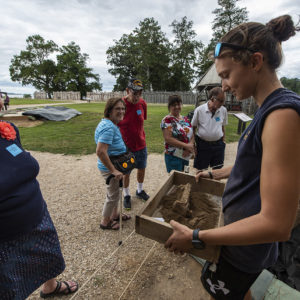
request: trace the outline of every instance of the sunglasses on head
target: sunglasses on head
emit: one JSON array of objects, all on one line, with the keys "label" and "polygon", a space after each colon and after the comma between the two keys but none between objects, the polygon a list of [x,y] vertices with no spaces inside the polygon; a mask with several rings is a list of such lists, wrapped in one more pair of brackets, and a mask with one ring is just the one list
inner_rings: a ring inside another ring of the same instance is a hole
[{"label": "sunglasses on head", "polygon": [[134,80],[133,83],[133,85],[136,85],[142,87],[142,82],[139,80]]},{"label": "sunglasses on head", "polygon": [[234,44],[224,42],[220,42],[216,44],[214,54],[214,58],[216,58],[220,56],[221,52],[223,47],[227,47],[236,50],[247,50],[253,53],[257,51],[254,51],[246,47]]}]

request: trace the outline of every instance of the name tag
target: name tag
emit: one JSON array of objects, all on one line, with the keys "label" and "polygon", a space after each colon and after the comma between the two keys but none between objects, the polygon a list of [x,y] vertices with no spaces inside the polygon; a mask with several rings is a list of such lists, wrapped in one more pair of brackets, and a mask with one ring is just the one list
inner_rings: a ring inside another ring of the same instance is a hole
[{"label": "name tag", "polygon": [[216,117],[215,119],[217,123],[218,122],[220,121],[220,117]]},{"label": "name tag", "polygon": [[9,153],[15,157],[18,155],[23,152],[23,150],[15,144],[13,144],[7,147],[6,148],[6,149]]},{"label": "name tag", "polygon": [[141,115],[142,113],[142,111],[140,110],[135,111],[137,112],[137,115]]}]

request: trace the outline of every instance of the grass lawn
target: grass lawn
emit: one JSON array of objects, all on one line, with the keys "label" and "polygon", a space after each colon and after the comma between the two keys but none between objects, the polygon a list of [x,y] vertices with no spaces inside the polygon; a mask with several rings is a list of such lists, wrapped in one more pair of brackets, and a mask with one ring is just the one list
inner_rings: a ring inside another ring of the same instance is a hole
[{"label": "grass lawn", "polygon": [[33,99],[15,98],[10,98],[10,105],[16,105],[33,104],[46,104],[44,105],[51,103],[57,103],[57,104],[66,102],[67,101],[59,100],[53,100],[45,99],[47,100],[39,99]]},{"label": "grass lawn", "polygon": [[[46,121],[41,125],[29,128],[19,128],[23,147],[28,150],[67,154],[80,155],[90,154],[95,152],[94,132],[97,125],[103,117],[105,103],[87,103],[83,104],[71,104],[63,106],[76,109],[83,114],[68,121],[58,122]],[[147,146],[150,153],[162,153],[164,149],[164,145],[160,125],[161,120],[168,112],[166,105],[162,105],[148,104],[148,120],[144,122]],[[233,142],[238,140],[237,129],[238,120],[229,114],[229,123],[226,129],[226,142]],[[185,105],[182,109],[182,114],[185,115],[194,108],[192,105]]]}]

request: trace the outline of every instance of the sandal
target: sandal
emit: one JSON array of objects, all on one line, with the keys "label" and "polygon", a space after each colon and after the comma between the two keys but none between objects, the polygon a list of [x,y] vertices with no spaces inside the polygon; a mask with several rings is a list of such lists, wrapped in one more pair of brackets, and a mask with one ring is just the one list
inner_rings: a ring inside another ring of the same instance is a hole
[{"label": "sandal", "polygon": [[[75,281],[71,281],[76,284],[71,286],[70,286],[68,282],[66,281],[57,281],[56,279],[57,285],[54,291],[50,293],[43,293],[41,290],[40,295],[40,297],[43,298],[47,298],[54,297],[60,295],[67,295],[76,292],[78,289],[78,283]],[[66,286],[67,287],[61,290],[62,283],[64,283]],[[75,287],[77,287],[73,290],[71,289]]]},{"label": "sandal", "polygon": [[[131,216],[126,214],[123,214],[122,212],[122,221],[127,221],[131,219]],[[119,223],[120,216],[119,214],[119,216],[113,219],[113,221],[118,221]]]},{"label": "sandal", "polygon": [[[117,221],[111,221],[106,225],[104,225],[100,223],[100,228],[104,230],[108,229],[109,230],[119,230],[119,224]],[[116,226],[117,224],[118,226]]]}]

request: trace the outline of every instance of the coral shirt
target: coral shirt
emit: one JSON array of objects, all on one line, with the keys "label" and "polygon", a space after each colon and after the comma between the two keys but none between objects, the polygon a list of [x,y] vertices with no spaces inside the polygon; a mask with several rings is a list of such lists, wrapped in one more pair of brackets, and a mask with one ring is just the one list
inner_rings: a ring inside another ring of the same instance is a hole
[{"label": "coral shirt", "polygon": [[123,98],[125,102],[126,106],[126,112],[123,120],[118,123],[123,139],[127,147],[133,152],[141,150],[145,148],[146,144],[144,128],[144,122],[147,118],[147,104],[141,97],[138,102],[134,104],[130,102]]}]

